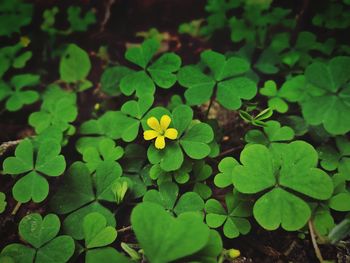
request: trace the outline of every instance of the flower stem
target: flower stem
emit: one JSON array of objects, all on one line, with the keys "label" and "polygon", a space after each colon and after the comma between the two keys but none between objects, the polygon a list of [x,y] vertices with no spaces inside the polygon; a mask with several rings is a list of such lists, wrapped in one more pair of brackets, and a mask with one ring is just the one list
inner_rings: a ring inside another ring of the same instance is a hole
[{"label": "flower stem", "polygon": [[309,232],[310,230],[310,235],[313,246],[316,256],[318,259],[320,263],[324,262],[324,260],[322,256],[321,252],[318,246],[316,239],[314,228],[312,220],[310,219],[308,222]]},{"label": "flower stem", "polygon": [[11,213],[12,216],[16,215],[16,214],[20,208],[22,204],[21,202],[17,202],[17,203],[12,212]]}]

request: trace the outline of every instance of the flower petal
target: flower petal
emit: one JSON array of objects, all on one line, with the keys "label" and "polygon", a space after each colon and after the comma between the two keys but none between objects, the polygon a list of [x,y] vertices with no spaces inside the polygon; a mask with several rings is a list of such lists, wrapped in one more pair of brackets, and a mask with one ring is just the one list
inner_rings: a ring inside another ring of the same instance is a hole
[{"label": "flower petal", "polygon": [[163,136],[158,136],[156,139],[155,143],[155,147],[158,149],[164,149],[165,147],[165,137]]},{"label": "flower petal", "polygon": [[169,126],[171,122],[171,118],[167,115],[163,115],[161,118],[160,123],[160,125],[163,131],[165,131]]},{"label": "flower petal", "polygon": [[158,120],[154,117],[151,117],[147,119],[147,125],[152,129],[158,132],[162,132],[162,130]]},{"label": "flower petal", "polygon": [[157,137],[160,134],[156,131],[152,130],[146,130],[148,131],[144,131],[143,135],[145,140],[151,140]]},{"label": "flower petal", "polygon": [[178,135],[178,131],[177,130],[173,128],[170,128],[166,130],[164,136],[167,138],[174,140],[176,139]]}]

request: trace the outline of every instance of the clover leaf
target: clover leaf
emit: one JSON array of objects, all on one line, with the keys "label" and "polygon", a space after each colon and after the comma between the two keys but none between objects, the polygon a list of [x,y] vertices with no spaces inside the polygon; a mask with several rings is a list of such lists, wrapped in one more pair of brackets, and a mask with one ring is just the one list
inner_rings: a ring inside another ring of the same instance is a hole
[{"label": "clover leaf", "polygon": [[25,203],[31,200],[38,203],[44,200],[47,196],[49,192],[49,185],[44,175],[51,176],[58,176],[64,172],[66,165],[65,158],[60,154],[61,148],[57,142],[47,141],[40,144],[38,148],[35,163],[34,162],[34,150],[32,142],[27,139],[21,142],[17,147],[15,152],[15,156],[6,158],[3,164],[3,169],[5,174],[17,175],[27,173],[16,182],[12,190],[13,196],[18,202]]},{"label": "clover leaf", "polygon": [[234,195],[230,193],[225,196],[227,211],[223,208],[220,202],[215,199],[208,199],[205,205],[206,217],[206,222],[208,226],[213,228],[217,228],[223,225],[223,231],[225,236],[229,238],[235,238],[242,234],[246,234],[250,232],[251,227],[249,221],[245,218],[251,216],[252,210],[251,203],[241,199],[237,193]]},{"label": "clover leaf", "polygon": [[7,203],[6,200],[6,195],[2,192],[0,192],[0,214],[4,212],[6,208]]},{"label": "clover leaf", "polygon": [[74,238],[79,240],[84,238],[83,229],[81,223],[86,215],[93,212],[101,213],[107,219],[108,225],[115,227],[116,223],[114,215],[99,202],[104,201],[115,202],[115,197],[113,191],[113,185],[117,182],[121,175],[121,171],[114,170],[114,165],[109,162],[107,162],[100,166],[96,172],[95,177],[95,184],[94,184],[89,170],[85,164],[80,162],[75,162],[70,167],[67,173],[62,178],[62,184],[51,200],[51,206],[53,210],[59,214],[69,214],[65,219],[63,224],[65,232],[72,236]]},{"label": "clover leaf", "polygon": [[327,132],[336,135],[340,135],[350,131],[350,103],[348,94],[350,89],[350,57],[335,57],[328,62],[330,63],[315,62],[306,68],[305,75],[307,82],[313,85],[318,92],[311,95],[301,102],[302,112],[304,119],[311,125],[317,125],[322,124]]},{"label": "clover leaf", "polygon": [[316,208],[313,212],[313,223],[315,228],[321,236],[326,236],[335,225],[334,219],[333,218],[328,207],[324,205],[320,205],[316,207]]},{"label": "clover leaf", "polygon": [[331,197],[333,190],[333,183],[327,174],[320,169],[316,168],[318,160],[317,152],[311,145],[303,141],[297,141],[287,144],[273,144],[270,149],[263,145],[255,144],[245,147],[241,154],[240,159],[242,165],[235,166],[233,173],[233,183],[237,191],[246,194],[255,194],[263,191],[265,192],[256,202],[253,208],[253,213],[255,218],[260,225],[266,229],[271,230],[277,229],[281,225],[285,230],[290,231],[297,230],[304,226],[311,215],[311,210],[307,203],[300,197],[294,194],[294,192],[319,200],[326,200]]},{"label": "clover leaf", "polygon": [[20,75],[16,75],[11,78],[10,83],[6,83],[2,81],[0,83],[0,100],[6,100],[5,106],[8,111],[16,111],[21,109],[24,105],[31,104],[35,102],[39,99],[39,95],[37,91],[31,90],[24,90],[24,88],[29,87],[35,86],[35,85],[39,84],[40,79],[40,75],[26,74],[22,74]]},{"label": "clover leaf", "polygon": [[181,86],[188,88],[185,92],[185,97],[189,105],[200,105],[214,98],[223,106],[228,109],[235,110],[240,108],[242,103],[241,99],[251,99],[257,94],[257,88],[255,82],[243,75],[251,69],[248,62],[242,58],[232,57],[228,59],[222,54],[210,50],[201,53],[201,61],[211,70],[211,75],[207,75],[201,71],[198,67],[192,66],[186,66],[181,69],[178,74],[178,80]]},{"label": "clover leaf", "polygon": [[[142,197],[146,192],[148,186],[152,186],[152,182],[149,175],[150,165],[146,163],[147,157],[145,148],[140,145],[136,144],[128,144],[125,149],[125,153],[123,158],[121,162],[123,167],[123,178],[129,178],[133,185],[129,189],[129,197],[136,199]],[[129,188],[129,182],[128,185]]]},{"label": "clover leaf", "polygon": [[96,18],[94,12],[91,10],[87,12],[82,17],[81,11],[81,7],[77,6],[70,6],[67,11],[68,16],[67,19],[69,21],[70,25],[70,29],[73,31],[82,32],[87,30],[88,26],[95,23],[96,22]]},{"label": "clover leaf", "polygon": [[188,212],[182,214],[176,218],[173,217],[167,212],[160,205],[148,202],[144,202],[136,206],[133,210],[131,216],[132,229],[135,231],[136,237],[142,248],[148,261],[156,263],[163,263],[177,260],[181,260],[181,258],[192,255],[204,248],[209,241],[210,236],[210,232],[207,226],[203,223],[202,218],[198,213]]},{"label": "clover leaf", "polygon": [[178,198],[179,193],[179,189],[176,183],[169,182],[165,182],[159,186],[159,191],[155,190],[150,190],[144,195],[143,200],[145,202],[150,202],[158,204],[162,206],[167,210],[172,212],[177,215],[187,212],[194,212],[203,210],[204,206],[204,203],[202,199],[197,193],[193,192],[187,192],[179,197]]},{"label": "clover leaf", "polygon": [[212,195],[212,191],[210,187],[206,184],[206,180],[212,175],[212,169],[210,165],[206,164],[205,163],[205,162],[201,160],[202,161],[198,161],[193,164],[193,169],[192,173],[193,177],[191,181],[189,182],[194,183],[193,190],[196,193],[202,197],[200,198],[207,199]]},{"label": "clover leaf", "polygon": [[174,171],[168,171],[170,172],[165,171],[161,168],[159,163],[157,163],[151,166],[149,172],[149,177],[153,180],[157,180],[157,184],[159,185],[165,182],[170,182],[174,179],[178,184],[183,184],[187,183],[190,179],[190,173],[192,169],[192,163],[188,160],[185,159],[180,168]]},{"label": "clover leaf", "polygon": [[[152,95],[144,95],[136,101],[132,100],[128,101],[122,105],[121,111],[108,111],[96,120],[91,120],[84,123],[80,128],[80,133],[87,135],[100,135],[103,137],[108,137],[112,139],[121,139],[127,142],[135,140],[139,132],[139,128],[142,120],[143,120],[145,115],[152,105],[154,99]],[[83,152],[83,148],[87,147],[89,143],[82,143],[79,141],[77,147],[79,152]],[[103,138],[95,138],[95,146],[101,139]],[[89,139],[91,143],[94,139]]]},{"label": "clover leaf", "polygon": [[62,132],[66,131],[71,128],[70,123],[74,121],[77,117],[78,113],[76,102],[76,94],[71,92],[63,91],[58,85],[52,85],[48,87],[43,96],[43,102],[40,111],[32,113],[29,117],[29,124],[34,127],[36,132],[39,134],[41,133],[50,127],[54,127]]},{"label": "clover leaf", "polygon": [[24,43],[24,41],[20,41],[23,39],[27,40],[27,38],[20,38],[22,39],[16,44],[11,46],[7,46],[0,48],[0,77],[2,77],[11,67],[16,68],[23,68],[26,64],[28,60],[32,57],[32,52],[30,51],[25,51],[21,53],[22,49],[27,46],[28,43]]},{"label": "clover leaf", "polygon": [[[319,157],[321,161],[320,163],[323,168],[328,171],[333,171],[337,169],[341,173],[346,175],[350,175],[350,142],[343,136],[339,136],[335,138],[335,142],[337,147],[337,150],[333,148],[333,147],[329,145],[325,145],[318,148]],[[347,177],[350,179],[350,176]]]},{"label": "clover leaf", "polygon": [[[147,155],[151,164],[160,164],[160,168],[166,171],[174,171],[180,168],[184,160],[184,153],[193,159],[197,160],[202,159],[210,154],[212,148],[208,145],[214,140],[214,134],[210,125],[196,121],[192,122],[193,112],[189,106],[185,105],[180,105],[173,110],[172,114],[168,113],[167,114],[172,117],[174,128],[179,132],[176,140],[167,144],[165,148],[161,150],[157,149],[152,144],[148,149]],[[145,119],[149,116],[156,116],[163,115],[163,112],[169,112],[161,108],[155,108],[148,112]],[[146,127],[146,124],[142,125]]]},{"label": "clover leaf", "polygon": [[125,95],[130,96],[136,91],[136,96],[140,97],[146,94],[154,94],[156,85],[167,90],[174,85],[176,81],[176,76],[174,73],[179,70],[181,63],[180,57],[173,53],[165,53],[150,65],[150,62],[159,48],[160,43],[152,37],[151,39],[146,40],[138,47],[131,47],[126,51],[125,56],[126,59],[131,62],[142,68],[142,70],[131,73],[122,78],[120,85],[121,92]]},{"label": "clover leaf", "polygon": [[288,111],[288,105],[284,100],[284,99],[279,96],[279,91],[276,84],[273,80],[269,80],[264,83],[264,87],[260,89],[260,94],[269,97],[268,103],[268,107],[273,110],[277,111],[280,113],[284,113]]},{"label": "clover leaf", "polygon": [[111,96],[117,96],[121,94],[120,87],[120,82],[123,77],[131,73],[133,71],[132,70],[126,67],[122,66],[114,66],[116,67],[112,67],[106,68],[101,76],[101,87],[102,91]]},{"label": "clover leaf", "polygon": [[12,25],[10,26],[5,26],[0,29],[0,36],[10,36],[14,33],[19,33],[21,28],[22,27],[28,25],[32,21],[33,11],[33,4],[29,3],[25,3],[19,0],[13,1],[2,1],[0,4],[0,10],[2,10],[0,17],[0,23],[3,25]]},{"label": "clover leaf", "polygon": [[214,183],[217,187],[222,188],[228,187],[228,186],[232,185],[232,176],[233,170],[236,165],[238,165],[238,162],[232,157],[227,157],[223,159],[219,162],[218,169],[220,173],[217,174],[214,179]]},{"label": "clover leaf", "polygon": [[107,247],[105,248],[96,249],[89,251],[86,255],[85,262],[88,263],[97,263],[105,261],[107,261],[111,263],[130,263],[134,262],[129,259],[115,249],[111,247]]},{"label": "clover leaf", "polygon": [[86,79],[90,71],[91,67],[91,63],[88,54],[81,48],[74,44],[69,44],[62,56],[60,61],[59,70],[61,80],[62,80],[68,83],[73,83],[77,84],[77,91],[81,91],[91,87],[92,83]]},{"label": "clover leaf", "polygon": [[12,257],[17,262],[33,262],[38,263],[51,262],[64,263],[68,261],[74,253],[75,245],[73,239],[69,236],[65,235],[57,236],[60,229],[60,221],[56,214],[49,214],[43,218],[42,218],[40,214],[34,213],[26,216],[20,221],[19,228],[19,233],[22,239],[31,245],[31,247],[16,243],[8,245],[2,250],[1,255]]},{"label": "clover leaf", "polygon": [[263,127],[263,132],[259,130],[250,130],[246,133],[245,138],[246,142],[249,143],[253,143],[262,144],[267,146],[276,143],[285,142],[293,140],[295,134],[293,129],[287,126],[282,126],[281,128],[281,124],[277,121],[269,121],[265,123],[266,125],[267,126]]},{"label": "clover leaf", "polygon": [[328,204],[331,209],[344,212],[345,211],[350,211],[350,192],[347,186],[347,182],[349,179],[347,175],[340,173],[336,173],[338,174],[333,175],[332,180],[333,180],[334,188],[333,196],[329,199]]},{"label": "clover leaf", "polygon": [[114,242],[117,236],[117,232],[115,228],[111,226],[107,226],[107,221],[105,217],[99,213],[93,212],[95,213],[91,213],[84,217],[83,224],[84,237],[85,241],[85,246],[88,250],[87,253],[91,252],[90,249],[95,248],[103,247],[108,245]]},{"label": "clover leaf", "polygon": [[89,168],[90,172],[94,172],[101,164],[101,163],[110,161],[110,162],[114,163],[115,169],[121,169],[120,165],[116,162],[113,161],[116,161],[122,157],[124,152],[123,148],[119,146],[115,146],[115,142],[108,138],[104,138],[106,139],[103,139],[99,142],[98,147],[89,147],[84,150],[83,155],[83,159],[86,163],[86,166]]}]

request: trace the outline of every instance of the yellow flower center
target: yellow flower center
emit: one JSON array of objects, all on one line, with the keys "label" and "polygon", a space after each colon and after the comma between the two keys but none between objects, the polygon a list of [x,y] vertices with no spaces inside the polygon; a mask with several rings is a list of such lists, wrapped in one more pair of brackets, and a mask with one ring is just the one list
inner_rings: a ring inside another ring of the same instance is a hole
[{"label": "yellow flower center", "polygon": [[172,140],[176,139],[178,135],[178,131],[177,130],[173,128],[169,128],[169,126],[171,122],[171,118],[167,115],[163,115],[160,120],[159,122],[158,119],[154,117],[150,117],[147,121],[147,125],[152,129],[150,130],[146,130],[143,135],[145,140],[151,140],[156,139],[155,142],[155,147],[158,149],[164,149],[165,147],[165,138]]}]

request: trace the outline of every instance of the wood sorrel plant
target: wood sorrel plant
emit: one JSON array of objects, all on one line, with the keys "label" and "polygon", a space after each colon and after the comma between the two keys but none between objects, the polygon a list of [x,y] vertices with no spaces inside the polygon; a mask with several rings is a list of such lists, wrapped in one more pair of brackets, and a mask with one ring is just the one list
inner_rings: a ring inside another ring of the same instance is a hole
[{"label": "wood sorrel plant", "polygon": [[[297,231],[312,242],[317,258],[323,263],[322,248],[333,251],[330,246],[349,236],[350,182],[350,43],[344,38],[350,25],[346,20],[349,4],[347,0],[324,3],[326,8],[306,0],[300,12],[289,2],[208,0],[205,8],[209,16],[180,27],[193,37],[183,36],[172,30],[164,32],[154,29],[144,32],[133,32],[131,22],[127,40],[122,34],[112,41],[105,41],[106,32],[96,32],[108,27],[110,6],[104,9],[64,4],[42,8],[20,1],[3,0],[0,4],[1,35],[5,44],[0,47],[0,139],[1,174],[0,183],[0,262],[21,263],[107,262],[118,263],[145,262],[155,263],[184,262],[223,263],[230,262],[241,255],[259,263],[259,258],[249,242],[254,239],[264,244],[266,236],[282,241],[303,244],[303,240],[285,231]],[[130,43],[132,33],[146,39],[141,43]],[[232,238],[241,244],[241,251],[232,248]],[[58,13],[67,15],[67,23],[61,24]],[[316,257],[310,256],[300,262],[314,262]],[[35,17],[32,29],[26,27],[32,20],[32,13]],[[285,253],[285,260],[295,261]],[[323,242],[324,246],[319,248],[316,241]],[[306,14],[312,15],[311,19],[302,18]],[[299,255],[312,255],[308,250]],[[48,33],[49,41],[41,41]]]}]

